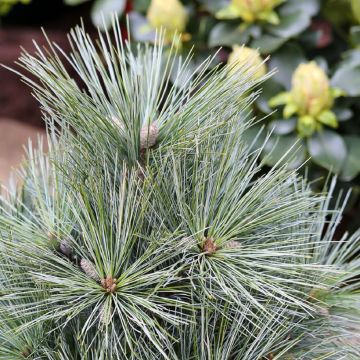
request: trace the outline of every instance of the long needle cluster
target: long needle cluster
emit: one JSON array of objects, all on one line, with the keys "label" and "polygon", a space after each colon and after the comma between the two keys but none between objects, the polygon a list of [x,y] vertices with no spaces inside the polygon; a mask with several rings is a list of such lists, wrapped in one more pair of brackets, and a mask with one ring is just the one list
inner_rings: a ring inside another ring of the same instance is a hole
[{"label": "long needle cluster", "polygon": [[99,34],[97,43],[93,42],[82,27],[75,28],[68,36],[73,50],[69,55],[49,41],[47,50],[36,45],[36,55],[24,52],[18,63],[32,75],[21,75],[41,104],[48,129],[49,152],[29,146],[27,162],[20,172],[22,186],[3,195],[0,205],[0,359],[44,359],[63,360],[92,359],[145,360],[360,359],[360,352],[359,233],[334,240],[343,206],[339,201],[336,210],[328,210],[335,182],[331,182],[328,194],[314,194],[304,178],[286,167],[290,154],[265,174],[262,169],[259,152],[243,140],[253,122],[249,108],[258,93],[251,73],[259,70],[252,67],[233,72],[230,67],[214,68],[209,58],[192,73],[188,70],[189,57],[180,62],[163,45],[165,35],[160,33],[155,45],[136,45],[122,40],[119,23],[114,23],[112,33]]}]

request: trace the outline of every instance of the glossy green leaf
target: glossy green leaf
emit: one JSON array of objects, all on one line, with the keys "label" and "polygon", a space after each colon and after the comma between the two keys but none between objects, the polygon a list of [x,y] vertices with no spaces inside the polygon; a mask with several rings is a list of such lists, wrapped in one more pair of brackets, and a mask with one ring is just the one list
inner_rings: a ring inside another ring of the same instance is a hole
[{"label": "glossy green leaf", "polygon": [[319,165],[323,167],[336,173],[340,172],[343,166],[347,156],[347,150],[345,142],[341,136],[335,132],[328,130],[324,130],[315,134],[307,140],[308,145],[308,149],[313,161]]},{"label": "glossy green leaf", "polygon": [[344,53],[343,56],[345,56],[344,60],[341,61],[338,68],[345,67],[354,67],[360,65],[360,48],[354,48],[356,49],[349,50]]},{"label": "glossy green leaf", "polygon": [[259,125],[254,125],[252,126],[243,132],[242,139],[247,145],[248,146],[250,146],[251,150],[256,150],[262,147],[264,143],[266,138],[266,134],[264,129]]},{"label": "glossy green leaf", "polygon": [[285,4],[281,7],[280,12],[282,14],[293,13],[297,11],[305,13],[310,16],[314,16],[315,15],[319,12],[320,8],[320,2],[321,0],[287,0]]},{"label": "glossy green leaf", "polygon": [[344,181],[349,181],[355,178],[360,172],[360,137],[354,136],[344,136],[344,140],[346,144],[348,154],[341,173],[341,179],[346,180]]},{"label": "glossy green leaf", "polygon": [[269,54],[274,52],[280,48],[287,40],[286,38],[276,37],[278,36],[273,36],[268,34],[264,34],[258,38],[254,39],[251,44],[252,49],[253,48],[257,48],[261,54]]},{"label": "glossy green leaf", "polygon": [[208,45],[209,47],[222,46],[228,46],[230,47],[235,44],[243,44],[247,42],[249,38],[249,30],[242,30],[238,24],[230,24],[225,22],[221,22],[213,27],[209,35]]},{"label": "glossy green leaf", "polygon": [[300,34],[310,25],[310,17],[307,13],[300,11],[295,11],[292,13],[288,13],[280,16],[280,21],[279,25],[273,26],[268,26],[267,29],[270,33],[276,36],[288,39]]},{"label": "glossy green leaf", "polygon": [[96,0],[93,5],[91,11],[91,17],[93,24],[103,30],[110,28],[111,24],[112,16],[115,15],[118,17],[120,17],[125,9],[126,4],[126,0],[115,0],[117,1],[109,0]]},{"label": "glossy green leaf", "polygon": [[264,163],[269,166],[273,166],[279,162],[279,160],[281,164],[287,164],[289,168],[296,168],[300,166],[305,160],[306,156],[306,150],[303,141],[299,139],[296,135],[289,135],[287,136],[271,136],[265,146],[262,156]]},{"label": "glossy green leaf", "polygon": [[343,65],[337,70],[331,80],[332,86],[337,87],[345,91],[347,95],[352,96],[360,96],[360,65],[351,67],[346,65]]},{"label": "glossy green leaf", "polygon": [[352,118],[353,114],[353,112],[351,109],[347,108],[334,108],[333,110],[339,122],[340,121],[346,121]]},{"label": "glossy green leaf", "polygon": [[297,122],[297,118],[289,118],[291,119],[281,120],[276,120],[272,121],[269,125],[269,130],[278,135],[286,135],[290,133],[295,131]]}]

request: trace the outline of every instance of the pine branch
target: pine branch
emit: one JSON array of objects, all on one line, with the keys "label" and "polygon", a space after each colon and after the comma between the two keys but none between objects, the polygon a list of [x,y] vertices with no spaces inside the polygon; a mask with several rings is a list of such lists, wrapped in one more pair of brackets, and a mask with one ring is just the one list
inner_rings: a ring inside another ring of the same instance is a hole
[{"label": "pine branch", "polygon": [[[286,170],[292,154],[288,154],[264,175],[259,157],[262,148],[254,151],[243,141],[244,133],[252,124],[250,105],[258,96],[248,68],[234,72],[235,67],[212,68],[210,57],[193,73],[189,73],[188,65],[191,55],[180,63],[173,57],[175,45],[168,51],[163,44],[164,34],[160,33],[155,45],[136,45],[122,41],[119,23],[114,22],[113,33],[100,34],[96,45],[80,26],[69,34],[73,53],[67,54],[49,41],[47,50],[36,45],[37,56],[24,51],[20,65],[39,80],[21,74],[40,102],[48,128],[49,154],[29,146],[28,160],[20,175],[23,185],[20,191],[9,191],[0,202],[0,359],[37,358],[58,359],[181,360],[357,358],[359,323],[359,232],[335,242],[334,236],[344,205],[339,201],[337,210],[330,210],[330,201],[335,183],[331,183],[329,194],[315,194],[296,170]],[[178,81],[171,85],[170,73],[175,71]],[[68,66],[77,73],[77,80],[71,78]]]}]

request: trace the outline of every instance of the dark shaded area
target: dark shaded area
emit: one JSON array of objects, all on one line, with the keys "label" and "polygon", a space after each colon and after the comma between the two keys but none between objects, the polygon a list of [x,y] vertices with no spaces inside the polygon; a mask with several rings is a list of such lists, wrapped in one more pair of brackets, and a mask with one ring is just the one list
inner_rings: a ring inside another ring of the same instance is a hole
[{"label": "dark shaded area", "polygon": [[[91,24],[89,17],[91,2],[74,7],[64,5],[62,0],[33,0],[31,4],[27,5],[18,4],[5,16],[1,18],[0,37],[0,63],[14,68],[19,69],[14,63],[20,55],[21,51],[20,46],[26,49],[30,52],[34,50],[33,39],[42,46],[46,43],[41,28],[43,27],[50,39],[58,44],[65,50],[69,50],[69,47],[66,34],[71,28],[80,22],[81,17],[90,33],[95,31]],[[27,86],[21,82],[18,75],[12,73],[8,70],[0,67],[0,77],[2,86],[0,90],[0,118],[11,118],[37,126],[43,126],[40,110],[36,100],[32,96]]]}]

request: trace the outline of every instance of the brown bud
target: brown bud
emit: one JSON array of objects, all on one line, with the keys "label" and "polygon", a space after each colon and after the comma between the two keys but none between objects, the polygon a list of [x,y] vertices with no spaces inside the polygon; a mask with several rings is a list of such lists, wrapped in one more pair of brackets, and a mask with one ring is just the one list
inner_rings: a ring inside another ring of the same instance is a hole
[{"label": "brown bud", "polygon": [[106,292],[109,293],[113,293],[115,292],[117,288],[117,284],[116,283],[117,279],[112,277],[112,276],[109,275],[105,278],[101,279],[101,284]]},{"label": "brown bud", "polygon": [[157,125],[156,123],[152,123],[152,124],[143,126],[140,132],[140,150],[148,149],[154,146],[155,145],[159,134],[159,130]]},{"label": "brown bud", "polygon": [[28,358],[30,356],[32,351],[30,347],[29,346],[25,346],[24,350],[21,352],[21,356],[25,358]]},{"label": "brown bud", "polygon": [[206,239],[203,246],[203,251],[208,254],[210,255],[216,252],[217,248],[217,246],[213,238],[206,238]]},{"label": "brown bud", "polygon": [[83,271],[91,278],[97,281],[100,281],[100,278],[93,263],[83,258],[82,258],[80,262],[80,266]]}]

